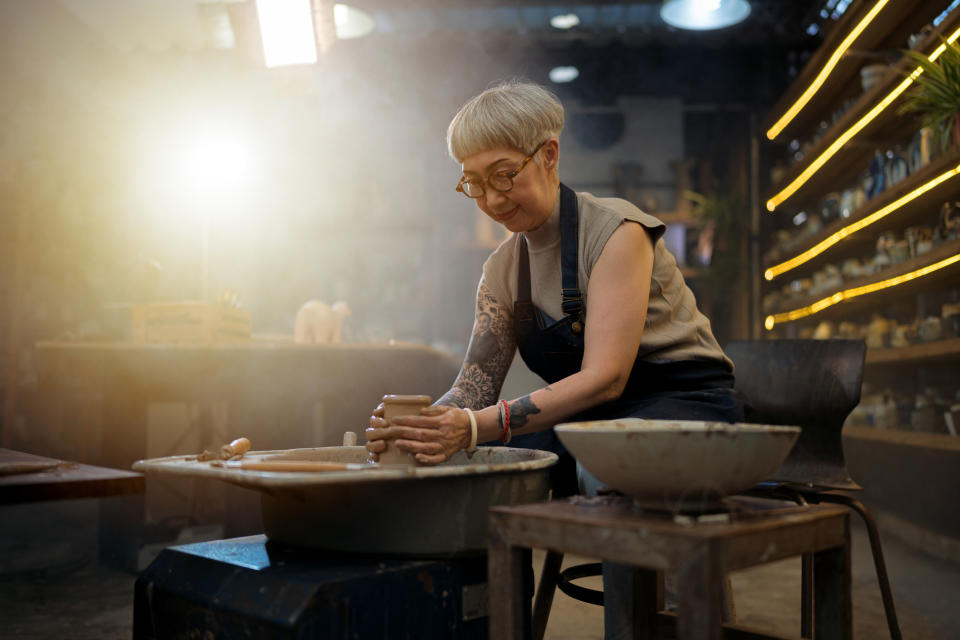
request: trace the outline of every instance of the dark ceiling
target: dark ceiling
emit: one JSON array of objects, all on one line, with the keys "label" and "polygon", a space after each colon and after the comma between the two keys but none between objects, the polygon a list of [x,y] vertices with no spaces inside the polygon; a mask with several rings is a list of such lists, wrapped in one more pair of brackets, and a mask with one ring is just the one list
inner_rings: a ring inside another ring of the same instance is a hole
[{"label": "dark ceiling", "polygon": [[[760,45],[800,46],[809,43],[810,37],[804,32],[827,0],[751,0],[751,14],[744,22],[731,28],[710,32],[690,32],[672,28],[659,17],[661,1],[618,2],[605,0],[564,4],[548,0],[524,0],[520,1],[488,0],[354,0],[352,4],[374,15],[380,35],[421,37],[425,35],[444,35],[511,34],[534,38],[541,42],[563,43],[588,41],[594,43],[618,42],[629,46],[652,47],[684,47],[692,44],[716,47],[750,47]],[[567,31],[550,27],[550,17],[573,12],[580,20],[580,25]]]},{"label": "dark ceiling", "polygon": [[[350,3],[372,14],[378,27],[370,41],[389,45],[400,53],[407,47],[422,51],[425,46],[440,54],[466,45],[482,50],[484,57],[475,64],[490,64],[492,59],[517,64],[518,74],[544,82],[551,67],[570,64],[580,69],[580,77],[568,85],[557,85],[558,93],[589,103],[607,105],[619,96],[678,97],[689,103],[745,104],[762,108],[773,103],[813,49],[820,43],[820,36],[806,33],[811,23],[828,29],[830,20],[819,15],[827,0],[751,0],[752,12],[745,21],[730,28],[708,32],[684,31],[669,26],[659,17],[660,1],[620,2],[605,1],[564,4],[542,0],[505,1],[495,0],[354,0]],[[551,16],[575,12],[582,24],[566,31],[550,27]]]}]

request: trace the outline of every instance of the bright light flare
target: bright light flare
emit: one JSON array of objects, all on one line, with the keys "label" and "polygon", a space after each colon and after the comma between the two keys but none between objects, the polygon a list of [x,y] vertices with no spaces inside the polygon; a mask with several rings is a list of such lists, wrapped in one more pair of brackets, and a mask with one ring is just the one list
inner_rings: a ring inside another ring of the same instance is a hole
[{"label": "bright light flare", "polygon": [[725,28],[741,22],[749,16],[751,9],[748,0],[666,0],[661,9],[661,18],[668,24],[677,28],[693,30],[709,30]]},{"label": "bright light flare", "polygon": [[561,14],[551,17],[550,24],[555,28],[563,30],[570,29],[579,25],[581,22],[578,16],[573,13],[568,13],[566,14]]},{"label": "bright light flare", "polygon": [[302,64],[311,64],[317,61],[317,46],[310,0],[256,0],[256,5],[266,67]]},{"label": "bright light flare", "polygon": [[579,71],[577,67],[573,66],[560,66],[552,68],[549,72],[549,77],[552,82],[557,83],[567,83],[572,81],[579,77]]},{"label": "bright light flare", "polygon": [[334,4],[333,9],[335,32],[338,39],[353,39],[363,37],[373,32],[376,27],[375,19],[368,13],[354,7],[342,4]]},{"label": "bright light flare", "polygon": [[246,211],[259,194],[256,155],[249,141],[233,129],[213,126],[179,130],[167,142],[155,146],[153,152],[154,164],[155,198],[190,218],[201,212],[205,216],[219,217],[226,215],[236,216],[241,211]]},{"label": "bright light flare", "polygon": [[248,147],[236,138],[220,132],[212,132],[193,139],[185,146],[182,169],[186,185],[195,192],[204,192],[219,195],[231,192],[247,181],[251,172],[252,158]]}]

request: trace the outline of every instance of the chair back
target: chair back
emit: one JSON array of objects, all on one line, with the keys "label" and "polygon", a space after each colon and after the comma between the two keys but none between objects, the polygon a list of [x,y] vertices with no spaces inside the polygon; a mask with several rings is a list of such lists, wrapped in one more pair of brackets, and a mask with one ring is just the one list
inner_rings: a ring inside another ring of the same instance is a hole
[{"label": "chair back", "polygon": [[735,365],[735,388],[744,395],[747,404],[745,419],[750,423],[801,426],[802,432],[787,459],[770,480],[803,485],[809,488],[857,490],[861,488],[850,476],[844,461],[841,432],[845,420],[860,400],[866,345],[862,340],[781,340],[732,342],[724,349]]}]

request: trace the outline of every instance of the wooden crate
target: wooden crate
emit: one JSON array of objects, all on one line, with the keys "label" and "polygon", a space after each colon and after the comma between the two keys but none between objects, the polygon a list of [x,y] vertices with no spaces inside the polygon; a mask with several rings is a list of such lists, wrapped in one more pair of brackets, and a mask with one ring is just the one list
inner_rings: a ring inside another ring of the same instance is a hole
[{"label": "wooden crate", "polygon": [[250,340],[252,328],[250,313],[246,310],[230,306],[199,302],[182,302],[178,303],[151,303],[135,305],[132,311],[132,325],[131,338],[134,343],[163,343],[208,344],[246,342]]}]

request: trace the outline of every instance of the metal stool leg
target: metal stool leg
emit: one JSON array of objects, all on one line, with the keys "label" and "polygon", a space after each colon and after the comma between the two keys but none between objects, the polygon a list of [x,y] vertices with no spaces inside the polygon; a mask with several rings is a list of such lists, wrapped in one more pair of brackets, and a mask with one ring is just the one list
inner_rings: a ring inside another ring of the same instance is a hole
[{"label": "metal stool leg", "polygon": [[532,619],[532,640],[543,640],[557,584],[564,555],[553,551],[547,551],[544,561],[534,603]]},{"label": "metal stool leg", "polygon": [[902,640],[884,559],[878,530],[875,522],[865,506],[859,501],[844,495],[821,493],[817,495],[817,499],[822,501],[845,505],[858,513],[863,519],[866,524],[876,571],[885,611],[889,632],[892,640]]},{"label": "metal stool leg", "polygon": [[813,638],[813,563],[814,557],[812,553],[804,553],[801,558],[802,571],[801,572],[801,637],[805,639]]}]

